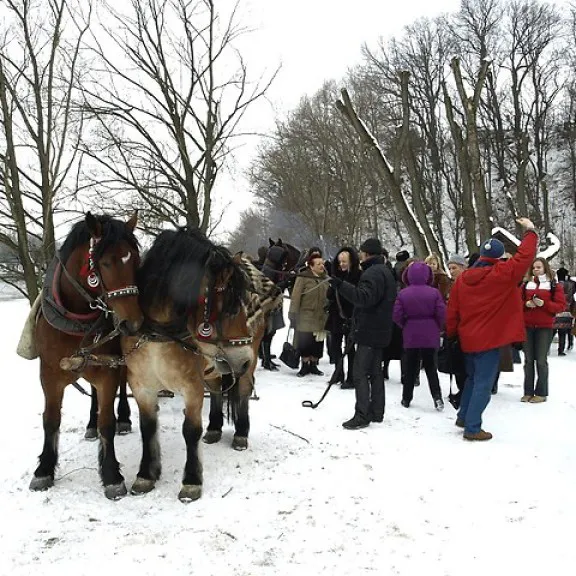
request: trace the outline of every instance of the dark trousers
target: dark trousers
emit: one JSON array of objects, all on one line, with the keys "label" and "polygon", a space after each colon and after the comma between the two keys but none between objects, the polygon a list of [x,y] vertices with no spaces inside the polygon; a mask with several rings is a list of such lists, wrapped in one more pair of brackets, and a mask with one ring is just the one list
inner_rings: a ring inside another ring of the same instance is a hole
[{"label": "dark trousers", "polygon": [[330,347],[331,345],[330,356],[333,360],[336,367],[341,366],[342,374],[344,374],[344,366],[343,359],[344,353],[342,349],[342,344],[344,343],[346,353],[348,360],[347,364],[348,374],[348,380],[353,382],[353,369],[355,357],[355,353],[356,353],[354,344],[349,339],[349,335],[341,332],[335,332],[331,334]]},{"label": "dark trousers", "polygon": [[416,380],[420,367],[419,359],[421,359],[428,381],[431,394],[434,399],[438,399],[442,397],[437,368],[437,350],[433,348],[416,348],[412,349],[405,349],[404,354],[404,365],[405,373],[403,383],[403,388],[402,397],[404,401],[411,402],[413,398],[413,393]]},{"label": "dark trousers", "polygon": [[[548,397],[548,381],[549,377],[547,356],[552,342],[553,332],[552,328],[527,328],[527,338],[524,345],[525,361],[524,370],[525,374],[524,383],[524,395],[530,396],[534,395]],[[536,366],[538,376],[536,386],[534,386],[535,378],[535,368]]]},{"label": "dark trousers", "polygon": [[369,347],[364,345],[358,345],[354,362],[354,379],[356,398],[355,414],[367,422],[371,422],[371,417],[382,418],[384,414],[385,406],[385,393],[383,373],[381,368],[382,360],[382,349]]},{"label": "dark trousers", "polygon": [[559,354],[565,352],[566,347],[566,343],[567,337],[568,339],[571,334],[571,329],[567,329],[569,330],[558,330],[558,352]]}]

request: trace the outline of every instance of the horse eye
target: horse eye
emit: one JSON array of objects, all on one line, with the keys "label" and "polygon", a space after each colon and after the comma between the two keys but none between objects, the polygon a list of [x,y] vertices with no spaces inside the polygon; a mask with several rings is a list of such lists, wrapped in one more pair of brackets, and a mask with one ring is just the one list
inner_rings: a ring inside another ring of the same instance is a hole
[{"label": "horse eye", "polygon": [[100,266],[104,268],[108,269],[112,267],[112,263],[109,261],[101,260],[99,263]]}]

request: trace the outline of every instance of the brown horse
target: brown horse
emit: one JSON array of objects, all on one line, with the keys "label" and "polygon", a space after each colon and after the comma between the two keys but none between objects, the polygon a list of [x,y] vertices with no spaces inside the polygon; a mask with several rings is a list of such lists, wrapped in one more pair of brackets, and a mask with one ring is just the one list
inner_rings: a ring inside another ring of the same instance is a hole
[{"label": "brown horse", "polygon": [[147,336],[121,338],[126,360],[129,383],[139,408],[143,450],[140,468],[132,488],[133,494],[143,494],[152,490],[161,473],[161,463],[157,416],[157,392],[162,389],[183,394],[185,404],[183,430],[187,453],[183,479],[179,497],[181,501],[195,500],[201,496],[203,479],[202,466],[199,456],[199,443],[203,430],[202,413],[205,379],[210,373],[229,374],[240,379],[254,363],[253,340],[248,330],[245,304],[247,280],[239,265],[240,259],[234,259],[226,249],[213,245],[200,231],[183,228],[176,231],[166,231],[159,235],[145,257],[138,275],[138,285],[141,293],[140,302],[146,318],[145,328],[151,333]]},{"label": "brown horse", "polygon": [[47,272],[42,295],[42,312],[36,324],[35,339],[40,358],[40,377],[45,399],[45,408],[43,416],[44,444],[37,468],[30,485],[30,490],[45,490],[53,485],[58,456],[58,442],[63,394],[66,387],[81,377],[88,381],[97,391],[99,408],[98,427],[100,436],[99,457],[99,470],[106,497],[116,499],[126,494],[126,489],[115,454],[114,443],[115,430],[114,401],[122,371],[104,366],[84,365],[74,372],[62,369],[61,358],[75,356],[80,349],[92,349],[100,338],[103,344],[97,348],[98,353],[113,355],[120,353],[120,338],[110,338],[116,326],[116,333],[136,333],[144,320],[138,301],[138,290],[135,285],[135,277],[139,264],[138,244],[133,232],[137,222],[136,214],[126,223],[105,215],[97,216],[87,213],[85,219],[74,226]]}]

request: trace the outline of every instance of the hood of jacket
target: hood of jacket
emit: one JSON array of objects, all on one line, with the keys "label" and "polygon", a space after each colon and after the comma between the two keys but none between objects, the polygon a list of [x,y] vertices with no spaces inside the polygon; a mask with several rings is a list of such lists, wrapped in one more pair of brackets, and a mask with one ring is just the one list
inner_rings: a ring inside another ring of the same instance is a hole
[{"label": "hood of jacket", "polygon": [[433,281],[433,272],[430,266],[423,262],[414,262],[405,270],[404,274],[405,284],[410,286],[421,285],[432,285]]},{"label": "hood of jacket", "polygon": [[[352,247],[345,246],[340,249],[335,256],[332,262],[331,275],[345,280],[357,278],[361,272],[360,263],[357,251]],[[338,257],[343,252],[348,252],[350,255],[350,269],[345,272],[339,268]]]}]

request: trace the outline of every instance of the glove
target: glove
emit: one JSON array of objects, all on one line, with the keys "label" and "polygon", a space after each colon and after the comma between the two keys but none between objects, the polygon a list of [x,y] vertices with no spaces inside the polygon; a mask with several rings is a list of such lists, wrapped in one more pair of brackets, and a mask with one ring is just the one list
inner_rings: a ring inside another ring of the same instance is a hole
[{"label": "glove", "polygon": [[332,288],[336,290],[340,287],[343,282],[344,281],[340,278],[336,277],[331,277],[329,280],[329,282]]},{"label": "glove", "polygon": [[535,297],[532,299],[535,305],[539,307],[542,307],[544,303],[544,301],[538,297]]}]

